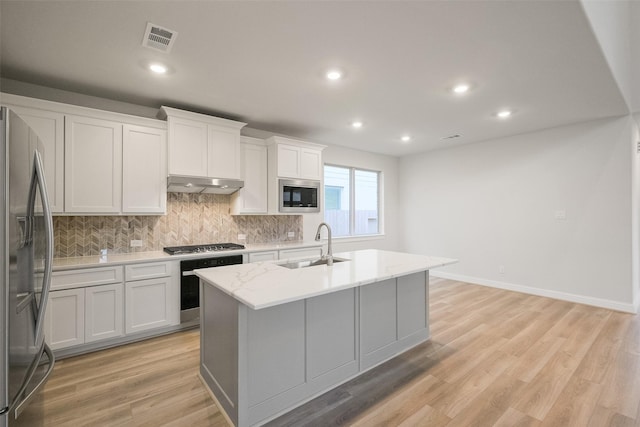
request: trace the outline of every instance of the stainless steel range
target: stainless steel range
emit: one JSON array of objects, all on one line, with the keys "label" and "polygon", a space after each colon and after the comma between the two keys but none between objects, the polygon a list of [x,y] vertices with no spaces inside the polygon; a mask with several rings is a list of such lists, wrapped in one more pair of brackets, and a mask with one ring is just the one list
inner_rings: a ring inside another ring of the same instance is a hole
[{"label": "stainless steel range", "polygon": [[245,246],[243,245],[232,243],[213,243],[211,244],[191,245],[187,246],[183,246],[165,247],[164,251],[171,255],[204,253],[209,252],[214,252],[245,249]]},{"label": "stainless steel range", "polygon": [[222,255],[221,253],[227,251],[245,249],[243,245],[232,243],[216,243],[212,244],[167,247],[163,250],[172,255],[195,254],[212,254],[212,257],[206,257],[181,261],[181,324],[199,324],[199,280],[193,271],[202,268],[208,268],[236,264],[242,264],[243,258],[242,254],[234,255]]}]

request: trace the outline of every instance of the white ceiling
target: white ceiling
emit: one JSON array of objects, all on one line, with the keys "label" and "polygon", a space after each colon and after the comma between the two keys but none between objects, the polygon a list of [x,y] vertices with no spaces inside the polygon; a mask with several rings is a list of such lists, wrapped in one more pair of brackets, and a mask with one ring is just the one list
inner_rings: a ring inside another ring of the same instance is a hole
[{"label": "white ceiling", "polygon": [[[261,2],[167,1],[43,1],[0,1],[1,77],[153,107],[170,105],[248,122],[250,127],[285,134],[315,142],[341,145],[398,156],[464,143],[470,143],[565,124],[628,113],[628,109],[578,1],[335,1]],[[170,55],[141,47],[147,21],[179,32]],[[174,71],[167,76],[152,76],[143,66],[154,59],[167,63]],[[447,90],[458,81],[470,81],[474,89],[464,97],[454,96]],[[324,77],[327,68],[338,67],[346,74],[341,82],[328,82]],[[492,115],[505,106],[516,110],[511,120],[499,120]],[[356,131],[348,126],[353,119],[362,119],[365,127]],[[402,133],[413,135],[410,144],[398,141]],[[450,134],[462,134],[455,140],[440,140]]]}]

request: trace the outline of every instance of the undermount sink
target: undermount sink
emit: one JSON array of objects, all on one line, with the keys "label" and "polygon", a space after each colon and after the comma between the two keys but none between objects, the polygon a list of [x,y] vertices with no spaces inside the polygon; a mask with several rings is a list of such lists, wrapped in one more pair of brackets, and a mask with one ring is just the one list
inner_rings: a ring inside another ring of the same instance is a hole
[{"label": "undermount sink", "polygon": [[[323,265],[327,265],[328,260],[323,258],[319,259],[309,259],[290,262],[278,265],[291,269],[296,269],[316,266]],[[333,259],[333,263],[337,263],[347,261],[349,261],[349,259],[334,257]]]}]

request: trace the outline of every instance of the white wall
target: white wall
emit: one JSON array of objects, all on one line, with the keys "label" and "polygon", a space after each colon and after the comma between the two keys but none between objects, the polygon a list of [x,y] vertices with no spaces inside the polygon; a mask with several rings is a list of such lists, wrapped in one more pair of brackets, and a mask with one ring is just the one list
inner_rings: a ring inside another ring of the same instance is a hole
[{"label": "white wall", "polygon": [[635,312],[638,312],[640,305],[640,128],[638,124],[638,118],[640,114],[637,114],[635,118],[631,121],[632,131],[632,139],[631,141],[633,154],[632,171],[632,234],[633,238],[632,243],[632,252],[633,292],[633,299]]},{"label": "white wall", "polygon": [[75,105],[92,108],[155,119],[159,109],[103,98],[43,86],[2,78],[0,81],[0,92],[13,94]]},{"label": "white wall", "polygon": [[629,17],[631,24],[631,62],[632,70],[631,74],[632,100],[632,112],[640,112],[640,25],[637,24],[640,22],[640,1],[633,1],[631,5],[631,12]]},{"label": "white wall", "polygon": [[[400,198],[403,248],[410,252],[457,258],[460,263],[432,272],[457,279],[624,310],[633,312],[632,259],[632,166],[635,153],[632,138],[632,118],[625,117],[590,122],[412,156],[400,159]],[[555,219],[557,211],[566,211],[566,220]],[[504,266],[504,274],[499,273],[499,266]]]}]

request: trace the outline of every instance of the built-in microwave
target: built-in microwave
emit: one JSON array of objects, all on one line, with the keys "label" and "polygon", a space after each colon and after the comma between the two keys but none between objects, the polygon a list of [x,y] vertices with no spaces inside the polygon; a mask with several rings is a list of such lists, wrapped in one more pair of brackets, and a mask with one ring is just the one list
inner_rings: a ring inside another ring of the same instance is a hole
[{"label": "built-in microwave", "polygon": [[320,210],[318,201],[320,188],[320,181],[302,180],[279,179],[279,212],[284,213],[304,213],[319,212]]}]

